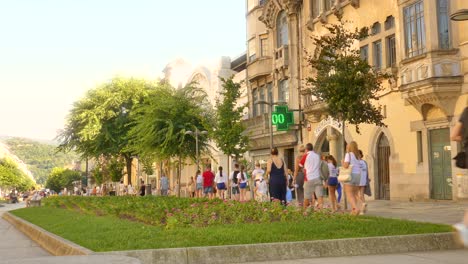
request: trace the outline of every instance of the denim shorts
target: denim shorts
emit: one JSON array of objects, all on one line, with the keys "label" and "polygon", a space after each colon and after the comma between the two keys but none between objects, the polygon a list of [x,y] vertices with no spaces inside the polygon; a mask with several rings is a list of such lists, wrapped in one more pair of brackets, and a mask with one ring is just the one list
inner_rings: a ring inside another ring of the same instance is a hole
[{"label": "denim shorts", "polygon": [[196,189],[198,190],[202,190],[203,188],[203,184],[201,183],[197,183]]},{"label": "denim shorts", "polygon": [[225,183],[217,183],[217,189],[220,190],[225,190],[226,188]]},{"label": "denim shorts", "polygon": [[359,173],[352,173],[351,176],[351,181],[343,183],[346,185],[348,185],[359,186],[360,182],[361,174]]},{"label": "denim shorts", "polygon": [[240,189],[245,189],[247,187],[247,183],[245,181],[244,183],[240,183],[240,186],[239,184]]},{"label": "denim shorts", "polygon": [[213,187],[211,186],[207,187],[204,187],[204,192],[205,194],[212,193],[213,193]]},{"label": "denim shorts", "polygon": [[337,177],[329,177],[328,179],[328,183],[326,183],[330,186],[336,186],[338,185],[338,181]]}]

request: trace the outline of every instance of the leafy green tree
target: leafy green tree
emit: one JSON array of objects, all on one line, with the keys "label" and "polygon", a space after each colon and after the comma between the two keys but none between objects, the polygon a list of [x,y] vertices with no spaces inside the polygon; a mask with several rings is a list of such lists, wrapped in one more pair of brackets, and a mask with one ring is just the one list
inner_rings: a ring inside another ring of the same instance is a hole
[{"label": "leafy green tree", "polygon": [[327,106],[326,110],[330,116],[343,122],[343,128],[346,121],[356,126],[356,131],[359,132],[359,124],[365,123],[372,124],[379,126],[384,126],[383,120],[384,118],[379,108],[375,106],[375,102],[379,99],[378,93],[383,89],[382,84],[382,80],[390,76],[370,66],[366,60],[361,59],[360,51],[355,43],[357,43],[368,36],[368,28],[364,28],[351,30],[346,29],[345,23],[340,20],[340,24],[329,24],[325,25],[330,34],[312,37],[316,48],[313,54],[308,59],[308,63],[316,74],[312,77],[308,77],[307,81],[311,88],[312,95],[325,102]]},{"label": "leafy green tree", "polygon": [[[175,89],[166,84],[160,84],[157,89],[153,90],[143,103],[139,105],[132,114],[132,117],[135,121],[130,131],[131,150],[138,153],[141,156],[155,156],[162,160],[175,158],[179,159],[179,171],[177,179],[180,183],[181,160],[189,157],[195,159],[196,152],[195,145],[195,138],[186,134],[189,130],[194,131],[196,127],[199,130],[208,130],[213,124],[212,112],[206,100],[206,94],[201,90],[190,85],[180,89]],[[208,138],[203,135],[199,135],[199,148],[202,152],[209,150]]]},{"label": "leafy green tree", "polygon": [[11,160],[7,158],[2,158],[4,159],[0,159],[0,187],[4,187],[15,188],[19,191],[24,191],[28,190],[35,185],[35,182],[30,178],[22,171],[18,167],[16,163]]},{"label": "leafy green tree", "polygon": [[82,177],[80,172],[64,168],[59,168],[57,167],[52,169],[51,173],[48,178],[46,183],[46,187],[57,192],[61,192],[59,191],[64,188],[71,189],[73,188],[73,182],[76,181],[81,181]]},{"label": "leafy green tree", "polygon": [[146,98],[153,85],[153,83],[138,79],[133,79],[115,78],[110,81],[101,85],[95,89],[89,91],[84,98],[74,103],[73,107],[68,118],[65,130],[59,135],[60,143],[59,150],[74,150],[85,158],[93,157],[96,158],[103,156],[107,157],[112,156],[120,156],[124,158],[126,162],[128,182],[131,183],[131,167],[134,154],[130,149],[128,143],[128,133],[132,127],[132,122],[130,113]]},{"label": "leafy green tree", "polygon": [[123,170],[125,166],[125,163],[123,162],[118,158],[112,157],[114,158],[111,158],[109,163],[108,166],[108,170],[110,178],[112,182],[118,182],[122,179],[123,175]]},{"label": "leafy green tree", "polygon": [[245,107],[245,105],[238,105],[238,101],[241,95],[241,84],[233,81],[233,77],[227,79],[221,78],[224,90],[221,93],[221,97],[216,100],[216,123],[215,128],[212,133],[217,146],[222,151],[228,156],[228,165],[227,172],[229,176],[229,161],[231,155],[235,155],[237,160],[241,154],[247,151],[249,140],[248,136],[244,134],[245,128],[241,121]]}]

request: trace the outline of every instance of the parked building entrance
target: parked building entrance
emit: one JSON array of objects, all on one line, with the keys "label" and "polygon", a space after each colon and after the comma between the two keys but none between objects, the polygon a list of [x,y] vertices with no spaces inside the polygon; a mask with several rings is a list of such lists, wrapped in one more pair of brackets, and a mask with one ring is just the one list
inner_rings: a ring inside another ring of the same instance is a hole
[{"label": "parked building entrance", "polygon": [[431,199],[449,200],[452,199],[452,189],[449,185],[447,180],[451,179],[451,152],[449,132],[448,127],[443,129],[437,129],[429,131],[430,141],[430,164],[431,182],[430,186],[431,190]]}]

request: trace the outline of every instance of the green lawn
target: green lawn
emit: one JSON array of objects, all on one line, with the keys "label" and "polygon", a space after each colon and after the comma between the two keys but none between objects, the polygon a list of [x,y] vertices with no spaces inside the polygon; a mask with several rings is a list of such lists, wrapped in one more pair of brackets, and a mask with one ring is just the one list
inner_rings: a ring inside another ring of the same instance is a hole
[{"label": "green lawn", "polygon": [[373,217],[350,217],[323,219],[319,221],[315,218],[306,219],[295,223],[276,222],[270,223],[218,225],[203,227],[186,227],[169,229],[159,226],[146,225],[139,222],[124,220],[113,215],[99,216],[81,213],[71,210],[49,207],[35,207],[15,210],[11,213],[56,234],[94,251],[107,251],[204,246],[277,242],[314,240],[394,235],[447,232],[452,231],[451,226]]}]

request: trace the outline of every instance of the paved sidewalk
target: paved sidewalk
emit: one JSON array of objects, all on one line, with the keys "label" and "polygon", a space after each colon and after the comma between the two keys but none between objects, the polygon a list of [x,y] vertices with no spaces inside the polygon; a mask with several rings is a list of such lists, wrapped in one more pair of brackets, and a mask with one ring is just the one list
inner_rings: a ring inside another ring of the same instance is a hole
[{"label": "paved sidewalk", "polygon": [[468,250],[451,250],[449,251],[423,252],[415,252],[404,254],[393,254],[381,255],[359,256],[347,257],[325,258],[301,259],[296,260],[282,261],[256,262],[250,262],[250,264],[268,263],[275,264],[344,264],[342,263],[351,264],[393,264],[397,263],[406,264],[438,264],[442,263],[451,264],[464,264],[468,263]]},{"label": "paved sidewalk", "polygon": [[24,207],[26,205],[22,202],[18,204],[2,204],[0,207],[0,237],[2,238],[0,241],[0,256],[1,261],[37,257],[50,256],[50,254],[34,242],[21,232],[19,231],[8,222],[3,219],[2,216],[4,212]]}]

